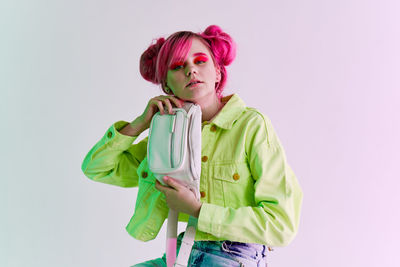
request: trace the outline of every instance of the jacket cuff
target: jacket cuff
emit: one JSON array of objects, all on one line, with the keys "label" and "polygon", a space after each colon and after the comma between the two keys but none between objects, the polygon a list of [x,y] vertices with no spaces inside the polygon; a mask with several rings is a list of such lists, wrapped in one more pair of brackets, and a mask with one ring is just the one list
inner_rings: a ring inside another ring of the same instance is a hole
[{"label": "jacket cuff", "polygon": [[198,229],[203,232],[207,233],[211,233],[216,236],[218,236],[221,231],[219,228],[222,224],[220,221],[221,216],[217,215],[221,213],[220,207],[216,205],[208,203],[202,203],[202,207],[201,207],[198,219]]},{"label": "jacket cuff", "polygon": [[119,121],[115,123],[108,129],[103,137],[103,139],[108,146],[113,149],[118,150],[127,150],[135,140],[136,140],[137,136],[131,136],[125,135],[120,133],[119,130],[125,127],[130,122],[123,121]]}]

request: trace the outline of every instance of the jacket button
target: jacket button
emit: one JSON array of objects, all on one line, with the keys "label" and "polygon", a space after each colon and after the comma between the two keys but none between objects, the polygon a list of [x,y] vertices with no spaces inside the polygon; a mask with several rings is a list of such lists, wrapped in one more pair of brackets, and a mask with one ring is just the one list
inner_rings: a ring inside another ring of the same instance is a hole
[{"label": "jacket button", "polygon": [[148,175],[148,173],[144,171],[141,173],[141,174],[143,178],[146,178]]},{"label": "jacket button", "polygon": [[212,125],[210,129],[213,133],[214,132],[216,131],[216,126],[214,125]]},{"label": "jacket button", "polygon": [[208,157],[207,156],[203,156],[202,158],[202,162],[206,162],[208,159]]},{"label": "jacket button", "polygon": [[234,181],[235,180],[238,180],[240,177],[241,176],[237,173],[236,172],[233,176]]},{"label": "jacket button", "polygon": [[200,192],[201,198],[204,198],[206,194],[204,191],[202,191]]},{"label": "jacket button", "polygon": [[112,137],[112,132],[110,130],[107,135],[109,139],[110,138]]}]

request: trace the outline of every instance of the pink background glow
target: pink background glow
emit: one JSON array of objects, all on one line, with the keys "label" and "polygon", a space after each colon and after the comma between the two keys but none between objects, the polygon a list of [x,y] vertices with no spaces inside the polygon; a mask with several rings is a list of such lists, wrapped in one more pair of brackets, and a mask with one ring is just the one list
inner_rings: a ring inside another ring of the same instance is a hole
[{"label": "pink background glow", "polygon": [[400,116],[400,5],[398,1],[347,0],[263,1],[180,1],[74,0],[46,1],[8,0],[0,4],[0,74],[2,130],[2,184],[0,191],[0,266],[14,267],[25,266],[127,266],[161,256],[165,247],[165,227],[154,241],[144,243],[131,238],[124,229],[133,212],[137,190],[115,187],[90,181],[80,170],[81,162],[88,151],[102,136],[110,125],[119,120],[131,121],[142,113],[148,100],[162,91],[140,77],[138,66],[139,58],[153,38],[168,35],[179,30],[201,31],[211,24],[217,24],[234,38],[238,44],[237,58],[228,69],[228,81],[225,94],[238,93],[248,105],[258,108],[270,118],[284,146],[288,159],[305,193],[299,234],[288,247],[276,249],[268,255],[269,266],[324,267],[348,266],[353,267],[399,266],[400,214],[399,210]]}]

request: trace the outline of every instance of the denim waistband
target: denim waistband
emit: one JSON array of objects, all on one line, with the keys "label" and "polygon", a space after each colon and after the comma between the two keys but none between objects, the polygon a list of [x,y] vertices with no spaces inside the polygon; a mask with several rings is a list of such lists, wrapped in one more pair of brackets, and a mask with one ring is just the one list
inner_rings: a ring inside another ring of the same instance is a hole
[{"label": "denim waistband", "polygon": [[[233,241],[225,240],[223,241],[195,241],[193,247],[194,248],[204,251],[208,251],[210,250],[222,252],[227,252],[231,254],[234,254],[242,256],[255,260],[265,257],[266,253],[266,246],[261,244],[251,243],[245,243]],[[183,239],[184,231],[178,235],[178,243],[181,243],[182,237]]]}]

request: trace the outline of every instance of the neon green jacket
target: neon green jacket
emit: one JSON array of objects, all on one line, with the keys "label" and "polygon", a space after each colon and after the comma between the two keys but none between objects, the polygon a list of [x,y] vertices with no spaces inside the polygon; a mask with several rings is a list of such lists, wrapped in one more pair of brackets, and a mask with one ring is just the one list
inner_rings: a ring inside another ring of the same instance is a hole
[{"label": "neon green jacket", "polygon": [[[292,241],[298,230],[303,194],[295,175],[287,162],[284,150],[269,119],[254,108],[247,107],[237,94],[222,98],[226,104],[211,122],[203,122],[202,137],[202,163],[200,187],[202,207],[199,216],[195,240],[227,240],[248,243],[257,243],[272,246],[285,246]],[[147,241],[155,238],[168,215],[168,209],[164,195],[155,189],[155,177],[149,170],[146,157],[147,145],[147,137],[136,144],[131,144],[137,139],[117,132],[129,123],[125,121],[118,121],[109,128],[103,137],[87,154],[82,164],[82,170],[87,177],[95,181],[125,187],[139,187],[134,213],[126,228],[129,234],[138,240]],[[180,213],[179,221],[188,221],[188,215]]]}]

